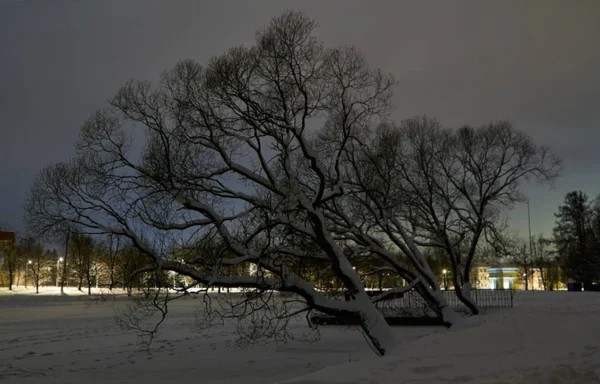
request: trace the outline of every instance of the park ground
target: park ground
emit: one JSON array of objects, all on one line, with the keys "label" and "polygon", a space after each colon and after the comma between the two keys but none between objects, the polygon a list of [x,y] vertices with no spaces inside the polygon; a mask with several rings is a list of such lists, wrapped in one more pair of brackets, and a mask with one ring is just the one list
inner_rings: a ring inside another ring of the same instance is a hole
[{"label": "park ground", "polygon": [[14,293],[0,289],[0,383],[25,383],[142,383],[146,384],[191,382],[214,383],[286,383],[291,384],[360,383],[552,383],[587,384],[600,383],[600,292],[516,292],[514,308],[488,310],[480,316],[469,318],[461,329],[447,329],[435,327],[398,327],[394,329],[400,342],[398,348],[384,358],[376,358],[358,331],[344,327],[321,327],[321,340],[315,343],[290,342],[280,346],[273,344],[238,347],[232,327],[224,326],[212,330],[210,334],[199,333],[194,326],[195,312],[201,305],[201,299],[187,298],[172,303],[168,319],[149,349],[143,348],[134,332],[120,330],[115,323],[115,308],[124,308],[129,301],[124,295],[108,301],[94,300],[71,289],[62,297],[52,288],[45,288],[39,296],[21,288]]}]

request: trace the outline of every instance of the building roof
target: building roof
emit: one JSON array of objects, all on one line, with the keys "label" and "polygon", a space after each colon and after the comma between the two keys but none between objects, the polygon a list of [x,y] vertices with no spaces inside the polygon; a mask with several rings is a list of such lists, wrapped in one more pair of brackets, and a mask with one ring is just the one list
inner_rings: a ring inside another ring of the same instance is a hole
[{"label": "building roof", "polygon": [[0,231],[0,242],[7,241],[12,243],[13,245],[15,241],[15,232],[13,231]]}]

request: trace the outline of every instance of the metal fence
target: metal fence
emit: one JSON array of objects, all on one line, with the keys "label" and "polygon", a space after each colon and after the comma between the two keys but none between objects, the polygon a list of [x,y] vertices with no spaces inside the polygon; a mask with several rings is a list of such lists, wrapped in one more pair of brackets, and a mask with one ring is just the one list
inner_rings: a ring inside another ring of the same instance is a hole
[{"label": "metal fence", "polygon": [[[422,297],[416,291],[409,291],[399,298],[377,302],[377,306],[385,315],[410,314],[425,314],[431,311]],[[514,299],[514,290],[509,289],[505,290],[481,290],[475,289],[471,291],[471,296],[479,308],[489,308],[512,307]],[[441,291],[450,307],[460,310],[465,308],[464,304],[458,299],[454,290]]]}]

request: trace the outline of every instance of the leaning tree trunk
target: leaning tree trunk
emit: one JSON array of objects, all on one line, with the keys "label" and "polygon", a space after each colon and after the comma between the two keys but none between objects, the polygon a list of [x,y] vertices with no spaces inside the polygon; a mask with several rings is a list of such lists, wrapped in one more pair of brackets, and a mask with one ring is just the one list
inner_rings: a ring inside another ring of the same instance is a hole
[{"label": "leaning tree trunk", "polygon": [[428,306],[442,321],[445,326],[449,328],[462,322],[461,318],[453,308],[449,305],[447,300],[444,296],[444,291],[442,291],[440,287],[429,287],[425,284],[421,282],[415,286],[415,290],[425,301]]},{"label": "leaning tree trunk", "polygon": [[464,305],[471,315],[478,315],[480,312],[478,306],[472,298],[471,293],[471,287],[469,269],[465,267],[464,270],[461,271],[459,266],[453,266],[453,283],[455,287],[455,293],[460,302]]},{"label": "leaning tree trunk", "polygon": [[396,345],[395,336],[390,326],[385,319],[384,314],[374,305],[364,289],[361,289],[359,293],[355,297],[355,301],[359,308],[358,315],[361,321],[361,326],[366,336],[371,343],[374,349],[381,355],[388,354]]},{"label": "leaning tree trunk", "polygon": [[455,290],[457,297],[463,304],[472,315],[479,315],[480,311],[476,303],[472,298],[471,293],[471,285],[469,280],[461,285],[456,285]]}]

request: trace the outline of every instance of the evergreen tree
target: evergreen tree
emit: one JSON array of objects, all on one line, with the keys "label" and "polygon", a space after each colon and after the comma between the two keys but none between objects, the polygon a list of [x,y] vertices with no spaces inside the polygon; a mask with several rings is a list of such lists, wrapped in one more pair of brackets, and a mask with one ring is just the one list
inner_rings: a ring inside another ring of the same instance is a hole
[{"label": "evergreen tree", "polygon": [[563,203],[555,215],[557,219],[554,230],[554,238],[558,253],[567,278],[583,283],[588,286],[600,277],[600,245],[593,233],[593,224],[595,220],[595,213],[586,194],[580,191],[572,191],[567,194]]}]

